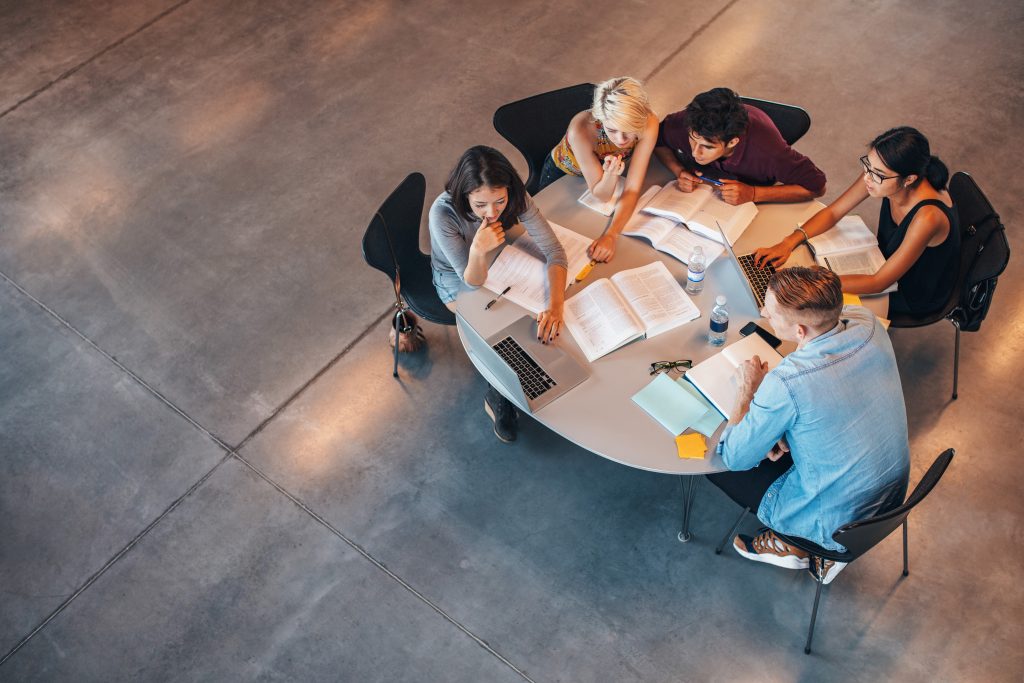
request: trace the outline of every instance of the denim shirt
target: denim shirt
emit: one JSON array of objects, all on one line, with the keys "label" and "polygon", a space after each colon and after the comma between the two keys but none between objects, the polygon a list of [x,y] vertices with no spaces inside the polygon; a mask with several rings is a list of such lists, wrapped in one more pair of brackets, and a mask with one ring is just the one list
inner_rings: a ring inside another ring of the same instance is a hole
[{"label": "denim shirt", "polygon": [[847,305],[837,325],[788,356],[766,376],[754,395],[747,416],[724,431],[720,447],[725,465],[731,470],[746,470],[756,467],[782,435],[787,438],[794,464],[767,489],[757,512],[758,518],[775,531],[808,539],[830,550],[845,551],[831,536],[839,527],[902,504],[906,492],[909,473],[909,452],[906,413],[900,380],[891,343],[883,326],[867,309]]}]

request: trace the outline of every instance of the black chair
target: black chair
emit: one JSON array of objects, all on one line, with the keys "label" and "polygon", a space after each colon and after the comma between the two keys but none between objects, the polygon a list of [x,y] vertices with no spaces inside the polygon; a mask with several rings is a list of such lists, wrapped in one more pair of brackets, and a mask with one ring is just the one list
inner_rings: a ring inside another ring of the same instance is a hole
[{"label": "black chair", "polygon": [[498,107],[493,117],[493,125],[497,132],[515,147],[526,159],[529,169],[529,177],[526,183],[526,189],[532,195],[536,193],[544,160],[566,132],[570,121],[577,113],[588,109],[592,106],[594,84],[584,83],[536,95]]},{"label": "black chair", "polygon": [[796,106],[770,101],[744,97],[739,99],[746,104],[756,107],[766,113],[778,129],[786,143],[792,146],[809,130],[811,123],[809,115],[804,109]]},{"label": "black chair", "polygon": [[[392,280],[395,297],[395,314],[392,321],[397,334],[412,332],[412,327],[407,321],[406,312],[410,309],[423,318],[437,324],[455,325],[455,316],[440,299],[433,285],[430,257],[421,252],[419,246],[420,225],[425,196],[425,177],[419,173],[410,173],[383,203],[373,217],[363,237],[362,248],[364,258],[368,265],[385,273]],[[393,375],[397,377],[399,344],[396,338]]]},{"label": "black chair", "polygon": [[954,449],[948,449],[939,455],[904,503],[897,508],[870,518],[845,525],[832,534],[832,538],[848,550],[842,553],[826,549],[806,539],[775,533],[781,540],[812,554],[810,571],[817,584],[807,640],[804,650],[806,654],[810,653],[813,634],[823,584],[822,579],[814,570],[814,557],[822,558],[838,562],[851,563],[883,540],[899,526],[903,526],[903,576],[909,576],[907,518],[913,508],[922,501],[935,486],[949,465],[954,455]]},{"label": "black chair", "polygon": [[1007,266],[1010,253],[1004,227],[998,215],[972,177],[964,172],[956,172],[951,179],[948,187],[959,219],[961,234],[961,249],[956,283],[946,304],[940,310],[924,315],[894,314],[890,315],[890,328],[910,328],[926,326],[944,319],[949,321],[955,329],[954,371],[952,401],[958,398],[958,369],[961,331],[977,331],[990,306],[997,279]]}]

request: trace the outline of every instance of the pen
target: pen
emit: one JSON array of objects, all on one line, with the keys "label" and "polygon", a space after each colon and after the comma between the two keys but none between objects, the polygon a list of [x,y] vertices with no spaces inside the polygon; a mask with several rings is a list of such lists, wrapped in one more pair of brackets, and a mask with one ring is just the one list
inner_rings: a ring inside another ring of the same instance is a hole
[{"label": "pen", "polygon": [[597,260],[592,260],[582,268],[576,275],[573,281],[570,285],[583,281],[590,273],[594,267],[597,263]]},{"label": "pen", "polygon": [[701,175],[703,176],[699,176],[702,182],[706,182],[710,184],[721,188],[724,184],[719,180],[712,178],[708,177]]},{"label": "pen", "polygon": [[511,289],[511,284],[503,290],[493,299],[486,304],[485,309],[486,310],[490,309],[499,299]]}]

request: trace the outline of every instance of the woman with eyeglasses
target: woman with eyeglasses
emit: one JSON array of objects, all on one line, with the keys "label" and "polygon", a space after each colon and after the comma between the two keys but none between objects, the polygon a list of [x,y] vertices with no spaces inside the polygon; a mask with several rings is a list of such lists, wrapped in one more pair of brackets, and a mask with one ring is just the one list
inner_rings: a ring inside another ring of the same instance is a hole
[{"label": "woman with eyeglasses", "polygon": [[799,244],[830,229],[843,217],[870,196],[882,199],[877,238],[886,262],[874,275],[845,275],[841,277],[843,291],[853,294],[877,294],[897,282],[899,288],[889,296],[890,317],[893,313],[927,314],[943,307],[955,285],[959,257],[960,233],[957,215],[946,187],[949,176],[948,169],[938,157],[931,154],[928,139],[914,128],[903,126],[886,131],[872,141],[867,154],[860,159],[863,169],[862,175],[836,200],[779,243],[755,251],[758,266],[768,262],[779,268]]}]

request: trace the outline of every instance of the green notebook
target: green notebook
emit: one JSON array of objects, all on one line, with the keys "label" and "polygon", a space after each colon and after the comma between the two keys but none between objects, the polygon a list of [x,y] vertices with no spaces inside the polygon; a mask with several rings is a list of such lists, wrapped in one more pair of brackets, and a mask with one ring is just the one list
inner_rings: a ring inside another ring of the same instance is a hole
[{"label": "green notebook", "polygon": [[660,374],[643,389],[633,396],[632,400],[655,419],[673,435],[679,435],[689,428],[710,437],[724,420],[721,415],[686,379],[672,380],[667,374]]}]

